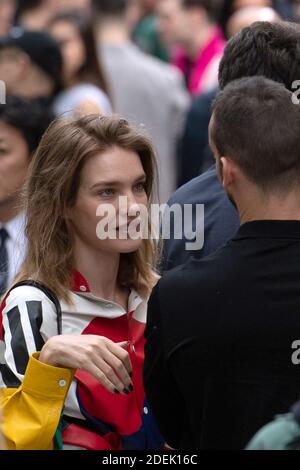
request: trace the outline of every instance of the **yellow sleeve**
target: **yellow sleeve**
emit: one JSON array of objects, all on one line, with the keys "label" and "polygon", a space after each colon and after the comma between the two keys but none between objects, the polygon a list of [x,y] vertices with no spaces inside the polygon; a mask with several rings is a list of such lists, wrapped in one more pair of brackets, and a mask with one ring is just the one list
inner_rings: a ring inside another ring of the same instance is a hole
[{"label": "yellow sleeve", "polygon": [[2,427],[6,448],[10,450],[49,450],[53,449],[53,438],[56,431],[67,394],[74,375],[74,371],[69,369],[60,368],[47,365],[39,361],[39,353],[35,353],[31,357],[28,364],[22,384],[18,389],[1,389],[0,403],[3,415],[2,420],[3,422]]}]

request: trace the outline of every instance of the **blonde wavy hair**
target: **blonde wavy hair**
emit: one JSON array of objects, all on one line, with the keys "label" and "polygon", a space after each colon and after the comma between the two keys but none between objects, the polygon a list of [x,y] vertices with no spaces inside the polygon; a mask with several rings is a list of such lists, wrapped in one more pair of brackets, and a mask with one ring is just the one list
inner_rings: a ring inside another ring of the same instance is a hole
[{"label": "blonde wavy hair", "polygon": [[[31,279],[44,283],[48,287],[60,298],[68,302],[73,270],[73,247],[70,228],[66,216],[66,209],[75,203],[80,180],[81,171],[87,159],[114,146],[130,151],[136,152],[139,156],[146,175],[146,192],[150,204],[153,200],[157,178],[157,167],[154,149],[150,140],[141,129],[131,126],[124,118],[90,115],[70,120],[60,119],[53,122],[44,135],[30,165],[24,192],[26,223],[25,231],[28,241],[28,248],[26,257],[16,281]],[[119,277],[120,283],[148,295],[158,279],[155,269],[158,261],[157,240],[145,239],[137,251],[129,254],[121,254]]]}]

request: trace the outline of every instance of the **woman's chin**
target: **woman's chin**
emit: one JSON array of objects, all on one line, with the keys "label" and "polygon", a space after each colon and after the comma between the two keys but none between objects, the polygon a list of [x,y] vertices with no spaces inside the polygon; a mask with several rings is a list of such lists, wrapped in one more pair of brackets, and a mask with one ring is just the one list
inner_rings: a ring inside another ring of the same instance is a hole
[{"label": "woman's chin", "polygon": [[134,240],[130,239],[122,240],[118,239],[114,241],[115,247],[115,249],[121,253],[130,253],[138,250],[142,244],[143,240],[142,239]]}]

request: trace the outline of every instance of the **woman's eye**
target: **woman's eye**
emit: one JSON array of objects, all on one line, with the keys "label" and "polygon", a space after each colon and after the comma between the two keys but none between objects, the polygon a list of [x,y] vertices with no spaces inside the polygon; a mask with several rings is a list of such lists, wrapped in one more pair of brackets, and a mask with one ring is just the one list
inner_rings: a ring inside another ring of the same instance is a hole
[{"label": "woman's eye", "polygon": [[139,183],[135,186],[135,190],[139,192],[144,192],[146,188],[146,183]]},{"label": "woman's eye", "polygon": [[110,197],[114,195],[114,190],[112,189],[107,189],[100,191],[98,194],[102,197]]}]

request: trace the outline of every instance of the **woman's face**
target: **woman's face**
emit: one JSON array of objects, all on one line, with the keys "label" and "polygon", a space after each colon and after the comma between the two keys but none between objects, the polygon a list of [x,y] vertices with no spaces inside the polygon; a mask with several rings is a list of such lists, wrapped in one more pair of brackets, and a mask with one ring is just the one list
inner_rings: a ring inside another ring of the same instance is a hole
[{"label": "woman's face", "polygon": [[65,82],[71,81],[76,78],[77,73],[85,62],[86,54],[84,44],[76,27],[68,21],[56,21],[49,29],[50,34],[55,38],[60,45],[63,57],[63,74]]},{"label": "woman's face", "polygon": [[0,122],[0,206],[6,206],[9,204],[15,204],[15,198],[19,193],[24,183],[29,164],[29,150],[27,144],[19,130],[3,122]]},{"label": "woman's face", "polygon": [[111,147],[111,148],[88,159],[82,169],[79,188],[75,204],[69,211],[69,218],[76,237],[91,249],[114,253],[128,253],[136,251],[140,246],[142,242],[141,236],[132,239],[131,233],[138,234],[141,230],[139,212],[143,212],[147,206],[148,200],[145,189],[146,177],[140,158],[137,153],[125,150],[119,147]]}]

